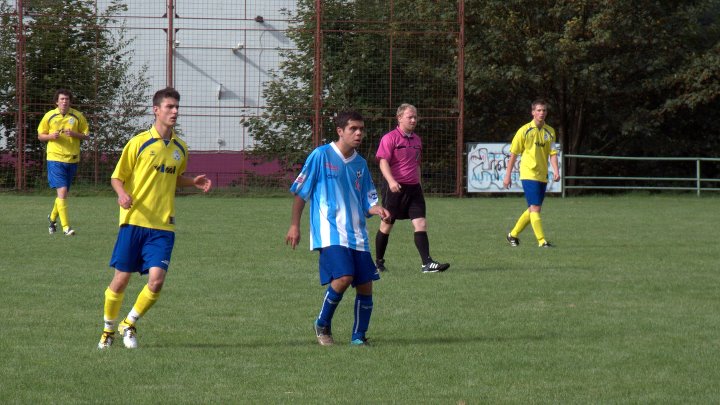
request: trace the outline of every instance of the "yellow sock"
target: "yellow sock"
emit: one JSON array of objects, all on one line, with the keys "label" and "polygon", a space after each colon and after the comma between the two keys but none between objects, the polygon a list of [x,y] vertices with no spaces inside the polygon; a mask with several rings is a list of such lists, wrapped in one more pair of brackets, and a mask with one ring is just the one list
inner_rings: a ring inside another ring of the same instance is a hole
[{"label": "yellow sock", "polygon": [[142,291],[140,292],[134,305],[130,315],[126,319],[130,322],[134,324],[138,318],[144,315],[155,303],[159,299],[160,292],[155,293],[151,292],[146,284]]},{"label": "yellow sock", "polygon": [[542,225],[541,217],[539,212],[531,212],[530,215],[530,221],[537,240],[539,245],[541,245],[546,242]]},{"label": "yellow sock", "polygon": [[70,226],[67,211],[67,204],[65,199],[56,198],[56,205],[57,209],[64,231],[67,231],[67,228]]},{"label": "yellow sock", "polygon": [[58,214],[57,202],[59,199],[60,198],[56,198],[50,215],[50,220],[54,222],[57,220]]},{"label": "yellow sock", "polygon": [[104,318],[105,324],[104,331],[110,332],[114,331],[115,322],[117,318],[121,308],[124,296],[124,293],[116,293],[111,290],[108,287],[105,292],[104,311]]},{"label": "yellow sock", "polygon": [[529,209],[528,209],[521,215],[516,224],[514,228],[511,230],[510,235],[514,237],[517,237],[526,227],[530,222],[530,216]]}]

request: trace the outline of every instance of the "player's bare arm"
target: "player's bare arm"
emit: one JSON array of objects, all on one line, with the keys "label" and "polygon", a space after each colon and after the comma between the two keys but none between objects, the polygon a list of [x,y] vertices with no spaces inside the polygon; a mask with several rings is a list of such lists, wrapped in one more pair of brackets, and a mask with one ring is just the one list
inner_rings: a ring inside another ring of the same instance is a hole
[{"label": "player's bare arm", "polygon": [[85,140],[85,139],[89,138],[89,135],[73,131],[70,129],[65,129],[61,131],[61,132],[67,136],[74,138],[77,138],[81,140]]},{"label": "player's bare arm", "polygon": [[511,184],[511,177],[514,166],[518,156],[512,153],[510,155],[510,159],[507,166],[506,171],[503,182],[503,187],[507,189],[509,189]]},{"label": "player's bare arm", "polygon": [[114,190],[118,196],[117,200],[119,205],[120,206],[125,209],[129,209],[132,205],[132,197],[125,191],[124,186],[124,182],[117,178],[111,178],[111,185]]},{"label": "player's bare arm", "polygon": [[56,132],[44,134],[38,134],[38,138],[40,141],[45,142],[58,139],[60,135],[57,131]]},{"label": "player's bare arm", "polygon": [[288,244],[294,249],[298,244],[300,240],[300,222],[303,209],[304,211],[305,201],[301,198],[295,195],[292,210],[291,223],[288,231],[286,237],[286,244]]},{"label": "player's bare arm", "polygon": [[204,174],[193,177],[183,176],[179,176],[177,179],[177,186],[180,187],[193,186],[203,191],[203,192],[207,192],[211,189],[212,185],[212,181]]},{"label": "player's bare arm", "polygon": [[551,155],[550,158],[550,162],[553,169],[553,180],[555,181],[559,181],[560,177],[558,159],[557,155]]},{"label": "player's bare arm", "polygon": [[398,192],[401,190],[401,186],[393,177],[389,162],[385,159],[380,159],[379,166],[384,178],[387,182],[389,188],[391,192]]},{"label": "player's bare arm", "polygon": [[381,220],[385,221],[390,215],[389,211],[379,205],[373,205],[368,212],[373,215],[377,215],[379,216]]}]

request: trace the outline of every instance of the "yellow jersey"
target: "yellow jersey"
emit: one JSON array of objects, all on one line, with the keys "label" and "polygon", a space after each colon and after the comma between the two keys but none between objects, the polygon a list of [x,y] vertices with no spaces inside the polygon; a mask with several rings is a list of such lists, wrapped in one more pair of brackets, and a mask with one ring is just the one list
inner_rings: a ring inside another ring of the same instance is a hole
[{"label": "yellow jersey", "polygon": [[[86,119],[83,114],[70,107],[65,115],[61,114],[57,107],[44,115],[38,127],[38,134],[47,134],[67,129],[87,135],[89,132],[89,127]],[[58,139],[48,141],[47,150],[47,160],[68,163],[75,163],[79,162],[80,152],[80,139],[61,134]]]},{"label": "yellow jersey", "polygon": [[125,190],[132,198],[132,206],[128,209],[120,208],[119,225],[128,224],[155,229],[174,231],[174,203],[178,177],[184,173],[187,165],[188,151],[186,143],[177,137],[173,130],[171,140],[164,141],[153,125],[148,131],[141,133],[130,139],[124,148],[121,156],[111,177],[123,181]]},{"label": "yellow jersey", "polygon": [[511,144],[510,152],[516,155],[521,155],[520,164],[520,180],[533,180],[548,183],[548,160],[551,155],[557,155],[555,130],[546,123],[540,128],[532,121],[519,129],[516,133]]}]

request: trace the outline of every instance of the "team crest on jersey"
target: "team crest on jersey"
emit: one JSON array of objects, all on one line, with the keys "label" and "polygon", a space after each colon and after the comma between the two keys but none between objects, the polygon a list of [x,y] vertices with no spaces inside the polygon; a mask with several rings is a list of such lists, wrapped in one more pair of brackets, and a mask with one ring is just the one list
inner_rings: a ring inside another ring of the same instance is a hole
[{"label": "team crest on jersey", "polygon": [[179,150],[175,150],[173,153],[173,158],[176,162],[177,161],[181,160],[181,155]]},{"label": "team crest on jersey", "polygon": [[355,188],[359,191],[361,190],[361,186],[360,179],[362,178],[363,172],[362,170],[358,170],[357,169],[356,174]]}]

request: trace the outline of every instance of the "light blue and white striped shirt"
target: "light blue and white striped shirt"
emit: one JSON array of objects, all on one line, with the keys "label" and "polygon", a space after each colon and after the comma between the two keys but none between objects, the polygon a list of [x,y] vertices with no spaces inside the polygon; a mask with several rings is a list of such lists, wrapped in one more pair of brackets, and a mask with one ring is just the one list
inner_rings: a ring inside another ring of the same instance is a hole
[{"label": "light blue and white striped shirt", "polygon": [[370,251],[369,241],[366,224],[366,218],[372,216],[367,211],[378,202],[378,196],[366,160],[355,151],[347,160],[333,142],[316,148],[308,157],[300,173],[290,188],[291,192],[306,201],[310,200],[310,249],[314,250],[334,245],[344,246],[359,251]]}]

